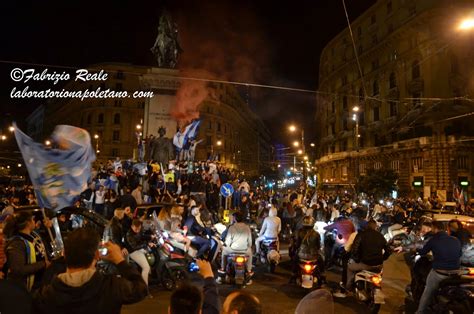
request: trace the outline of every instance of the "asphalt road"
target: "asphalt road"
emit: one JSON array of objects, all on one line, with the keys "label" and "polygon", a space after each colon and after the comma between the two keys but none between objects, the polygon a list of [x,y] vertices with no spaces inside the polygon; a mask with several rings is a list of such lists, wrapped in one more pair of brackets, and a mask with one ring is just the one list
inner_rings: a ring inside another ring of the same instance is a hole
[{"label": "asphalt road", "polygon": [[[278,266],[275,274],[270,274],[257,267],[252,285],[245,288],[248,291],[256,295],[264,305],[264,313],[269,313],[293,314],[298,303],[307,293],[297,286],[288,284],[290,267],[287,256],[283,255],[283,262]],[[403,259],[402,255],[392,255],[384,264],[382,289],[386,296],[386,303],[382,305],[380,313],[402,313],[402,307],[404,303],[405,293],[405,286],[409,282],[410,278],[409,270]],[[158,286],[150,287],[154,298],[145,300],[137,304],[123,307],[122,313],[129,314],[148,314],[167,313],[167,309],[169,304],[169,298],[171,293]],[[367,309],[364,304],[359,304],[352,296],[344,299],[340,299],[334,298],[335,313],[367,313]],[[340,272],[336,270],[326,272],[328,283],[327,289],[331,290],[336,288],[337,284],[340,280]],[[234,288],[228,285],[219,285],[219,292],[222,301]],[[316,309],[314,313],[318,313]]]}]

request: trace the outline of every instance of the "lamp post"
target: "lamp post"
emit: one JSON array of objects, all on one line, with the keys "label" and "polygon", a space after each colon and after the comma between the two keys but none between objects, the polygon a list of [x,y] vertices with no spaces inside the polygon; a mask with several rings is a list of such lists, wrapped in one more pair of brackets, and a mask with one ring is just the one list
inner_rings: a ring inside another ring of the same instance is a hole
[{"label": "lamp post", "polygon": [[96,134],[95,133],[94,138],[96,141],[96,146],[95,144],[96,148],[95,146],[96,150],[97,155],[98,154],[100,153],[99,146],[99,136],[100,135]]},{"label": "lamp post", "polygon": [[[307,153],[306,152],[304,138],[304,130],[305,129],[301,128],[301,149],[297,151],[299,155]],[[306,167],[303,167],[303,175],[304,187],[306,190],[306,180],[307,176]],[[299,129],[294,125],[290,125],[288,129],[289,129],[290,132],[295,132]],[[294,145],[297,143],[296,141],[292,144],[296,147],[300,146],[298,145]],[[294,165],[296,165],[296,155],[294,158]]]},{"label": "lamp post", "polygon": [[354,111],[352,119],[356,122],[355,131],[355,147],[358,152],[359,142],[359,136],[360,138],[359,131],[359,118],[358,116],[360,108],[358,106],[354,106],[352,109],[353,113]]}]

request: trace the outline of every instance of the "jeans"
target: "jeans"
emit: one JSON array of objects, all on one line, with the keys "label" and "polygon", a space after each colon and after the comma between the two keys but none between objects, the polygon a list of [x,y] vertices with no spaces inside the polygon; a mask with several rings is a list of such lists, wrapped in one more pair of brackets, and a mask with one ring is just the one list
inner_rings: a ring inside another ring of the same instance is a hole
[{"label": "jeans", "polygon": [[352,288],[352,284],[354,280],[355,274],[359,272],[359,271],[366,270],[373,272],[380,272],[382,267],[382,265],[372,266],[367,265],[363,263],[359,263],[353,262],[347,265],[347,274],[346,289],[349,290]]},{"label": "jeans", "polygon": [[249,248],[245,251],[237,251],[232,249],[228,247],[224,247],[222,252],[221,263],[221,267],[224,271],[226,267],[227,257],[227,256],[233,253],[239,253],[244,254],[247,256],[247,260],[246,267],[248,272],[252,272],[252,257],[253,253],[251,248]]},{"label": "jeans", "polygon": [[147,285],[148,287],[148,278],[150,271],[150,267],[147,259],[146,258],[144,249],[140,249],[133,252],[129,255],[131,259],[137,263],[140,267],[142,271],[141,274],[143,279]]},{"label": "jeans", "polygon": [[420,313],[421,314],[426,313],[431,302],[438,289],[441,282],[445,279],[449,277],[448,275],[444,275],[437,273],[433,268],[428,275],[426,282],[425,288],[421,297],[418,308],[416,314]]},{"label": "jeans", "polygon": [[399,224],[395,224],[393,225],[389,227],[388,227],[387,231],[390,237],[391,240],[394,236],[394,231],[398,230],[403,228],[403,225]]},{"label": "jeans", "polygon": [[199,236],[195,236],[190,242],[198,247],[199,247],[197,254],[197,258],[198,257],[202,258],[206,252],[207,252],[210,247],[210,244],[208,240],[203,238]]}]

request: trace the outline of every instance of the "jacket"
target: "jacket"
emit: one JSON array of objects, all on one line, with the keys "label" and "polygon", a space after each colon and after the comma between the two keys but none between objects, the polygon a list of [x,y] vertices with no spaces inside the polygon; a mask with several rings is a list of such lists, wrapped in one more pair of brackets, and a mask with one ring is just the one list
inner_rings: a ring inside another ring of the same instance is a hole
[{"label": "jacket", "polygon": [[204,236],[207,234],[207,230],[197,222],[195,217],[193,215],[189,215],[185,222],[185,225],[188,229],[188,233],[189,235],[198,236]]},{"label": "jacket", "polygon": [[120,313],[122,304],[132,304],[140,301],[148,295],[147,287],[140,274],[124,261],[116,266],[121,277],[113,275],[105,275],[97,271],[92,276],[87,282],[78,287],[72,287],[66,284],[56,276],[49,285],[43,287],[34,294],[34,298],[33,305],[36,313],[45,313],[49,314],[62,313],[74,314],[77,313],[97,314],[101,313]]},{"label": "jacket", "polygon": [[[26,288],[27,284],[28,277],[32,275],[37,274],[45,269],[46,265],[44,260],[33,263],[28,263],[27,249],[25,243],[23,239],[28,239],[28,237],[19,236],[15,236],[7,242],[5,250],[7,261],[8,272],[7,279],[12,282],[22,286]],[[34,283],[35,287],[39,282],[35,277]]]},{"label": "jacket", "polygon": [[220,303],[218,291],[216,281],[211,277],[209,278],[204,278],[204,283],[203,292],[204,298],[202,308],[202,314],[220,314]]},{"label": "jacket", "polygon": [[243,223],[235,223],[228,228],[228,232],[226,236],[225,242],[226,246],[236,251],[245,251],[252,247],[252,237],[250,227]]},{"label": "jacket", "polygon": [[124,241],[125,235],[123,231],[123,225],[121,220],[114,216],[111,220],[110,225],[110,239],[112,242],[118,244],[122,249],[124,246]]},{"label": "jacket", "polygon": [[259,236],[265,236],[265,238],[277,238],[281,230],[281,222],[280,218],[276,216],[278,211],[274,208],[272,208],[269,213],[269,217],[265,218],[260,231]]},{"label": "jacket", "polygon": [[390,254],[390,250],[385,239],[381,233],[373,229],[367,228],[367,229],[357,234],[357,235],[352,246],[352,257],[357,263],[361,262],[367,265],[371,266],[375,266],[382,265],[384,260],[388,258]]},{"label": "jacket", "polygon": [[127,249],[130,253],[135,251],[138,250],[146,248],[148,246],[148,242],[145,236],[141,233],[136,233],[132,230],[129,230],[126,236],[126,239]]},{"label": "jacket", "polygon": [[450,236],[445,232],[438,232],[427,242],[419,252],[420,255],[426,255],[431,251],[433,254],[433,259],[432,268],[436,270],[454,270],[459,269],[460,265],[460,259],[462,254],[461,245],[460,241],[457,238]]},{"label": "jacket", "polygon": [[319,233],[315,231],[312,227],[302,227],[298,232],[295,246],[298,251],[298,257],[301,259],[306,259],[310,260],[318,257],[318,253],[320,248],[321,239]]}]

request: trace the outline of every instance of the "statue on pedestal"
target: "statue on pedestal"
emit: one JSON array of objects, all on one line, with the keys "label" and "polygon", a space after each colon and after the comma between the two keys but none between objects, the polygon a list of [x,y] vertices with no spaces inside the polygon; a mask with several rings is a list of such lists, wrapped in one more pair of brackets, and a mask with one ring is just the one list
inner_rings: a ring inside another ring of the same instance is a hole
[{"label": "statue on pedestal", "polygon": [[173,150],[173,145],[170,139],[163,137],[166,133],[166,128],[160,127],[158,131],[159,137],[155,138],[151,144],[150,159],[155,161],[159,164],[168,165],[169,161],[173,159],[174,154]]},{"label": "statue on pedestal", "polygon": [[178,31],[176,23],[173,22],[169,13],[165,11],[160,18],[158,29],[158,34],[155,41],[154,46],[149,50],[155,55],[159,68],[169,68],[174,69],[177,65],[179,55],[182,51],[178,41]]}]

